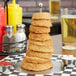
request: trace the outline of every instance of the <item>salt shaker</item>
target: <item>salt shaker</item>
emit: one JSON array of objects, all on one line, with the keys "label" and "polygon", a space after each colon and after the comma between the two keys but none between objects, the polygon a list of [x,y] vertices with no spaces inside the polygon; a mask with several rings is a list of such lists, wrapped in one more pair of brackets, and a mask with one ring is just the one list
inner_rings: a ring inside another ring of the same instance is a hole
[{"label": "salt shaker", "polygon": [[16,47],[16,51],[19,52],[23,52],[26,46],[25,44],[26,40],[26,37],[24,29],[25,25],[24,24],[20,24],[18,25],[17,26],[17,31],[15,35]]}]

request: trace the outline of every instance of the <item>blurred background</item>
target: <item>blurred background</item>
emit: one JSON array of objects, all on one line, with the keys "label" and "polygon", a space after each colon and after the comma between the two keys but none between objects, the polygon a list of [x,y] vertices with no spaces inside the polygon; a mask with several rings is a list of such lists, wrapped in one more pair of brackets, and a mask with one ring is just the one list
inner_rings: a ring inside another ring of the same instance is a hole
[{"label": "blurred background", "polygon": [[[16,0],[17,3],[21,5],[20,6],[23,8],[23,12],[34,12],[39,11],[38,5],[41,1],[44,5],[43,7],[43,11],[49,11],[49,0]],[[76,1],[75,3],[76,0],[61,0],[61,7],[65,7],[69,8],[67,7],[71,8],[76,7]],[[0,0],[0,3],[3,7],[4,3],[3,0]],[[10,0],[9,4],[11,1],[13,0]]]},{"label": "blurred background", "polygon": [[[39,11],[39,8],[38,6],[40,2],[43,3],[43,11],[49,12],[49,0],[16,0],[16,3],[18,3],[23,8],[23,24],[25,24],[26,25],[26,28],[25,29],[26,29],[26,33],[28,37],[28,34],[29,34],[29,26],[30,26],[32,20],[31,19],[32,18],[32,15],[34,12],[38,12]],[[75,8],[76,7],[76,0],[61,0],[61,8]],[[53,27],[51,28],[51,32],[50,33],[51,35],[55,35],[55,34],[61,34],[61,23],[59,21],[57,23],[54,22],[53,24]],[[3,8],[4,4],[3,0],[0,0],[0,3]],[[8,4],[11,3],[12,0],[9,1]],[[56,21],[54,20],[54,21]]]}]

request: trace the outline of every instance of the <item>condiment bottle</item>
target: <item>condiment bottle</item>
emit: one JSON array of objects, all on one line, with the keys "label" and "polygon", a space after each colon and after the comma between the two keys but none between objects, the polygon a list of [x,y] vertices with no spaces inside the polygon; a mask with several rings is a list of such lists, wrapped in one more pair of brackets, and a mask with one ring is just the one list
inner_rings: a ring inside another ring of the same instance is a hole
[{"label": "condiment bottle", "polygon": [[3,51],[8,53],[15,52],[15,37],[13,33],[13,26],[9,25],[11,26],[7,25],[9,26],[6,26],[6,33],[3,37],[3,44],[4,42],[3,47]]},{"label": "condiment bottle", "polygon": [[21,25],[17,25],[17,32],[15,34],[15,41],[17,42],[16,47],[16,51],[19,52],[23,52],[26,46],[25,44],[26,38],[26,37],[24,29],[25,25],[23,24],[19,24]]},{"label": "condiment bottle", "polygon": [[4,8],[1,7],[1,4],[0,7],[0,52],[2,52],[2,43],[1,45],[3,37],[5,33],[4,30],[5,32],[5,17]]},{"label": "condiment bottle", "polygon": [[[16,5],[15,0],[12,0],[12,4],[8,4],[8,25],[13,25],[14,27],[14,33],[16,33],[16,25],[18,24],[22,24],[22,8],[18,6],[20,5],[18,4],[17,3]],[[6,25],[7,23],[7,9],[5,7],[5,11],[6,15],[5,13],[6,17]]]}]

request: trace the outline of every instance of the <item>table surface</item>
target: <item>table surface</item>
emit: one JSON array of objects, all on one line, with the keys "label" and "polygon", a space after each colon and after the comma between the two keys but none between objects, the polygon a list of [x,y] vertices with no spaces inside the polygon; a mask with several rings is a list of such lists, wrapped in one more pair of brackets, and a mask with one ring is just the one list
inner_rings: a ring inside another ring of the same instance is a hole
[{"label": "table surface", "polygon": [[57,54],[62,54],[62,39],[61,35],[55,35],[50,37],[52,37],[52,39],[54,48],[54,52],[52,53]]},{"label": "table surface", "polygon": [[[69,54],[76,56],[76,50],[66,50],[62,49],[62,36],[60,35],[53,35],[55,36],[51,36],[53,41],[54,49],[53,55],[54,54],[61,54],[66,55],[64,54],[69,55],[71,55]],[[6,56],[0,56],[0,59],[4,58]]]},{"label": "table surface", "polygon": [[52,36],[53,43],[54,47],[54,52],[52,53],[57,54],[69,55],[73,55],[76,56],[76,50],[68,50],[62,49],[62,36],[60,35],[54,35],[56,36]]}]

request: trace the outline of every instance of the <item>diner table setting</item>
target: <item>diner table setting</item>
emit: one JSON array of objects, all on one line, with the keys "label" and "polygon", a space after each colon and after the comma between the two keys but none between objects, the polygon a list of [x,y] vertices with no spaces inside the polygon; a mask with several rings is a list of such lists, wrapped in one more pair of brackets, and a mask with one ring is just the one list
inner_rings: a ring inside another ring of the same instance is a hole
[{"label": "diner table setting", "polygon": [[0,76],[76,76],[76,12],[74,8],[71,8],[71,9],[67,7],[65,8],[61,8],[61,0],[49,0],[49,12],[43,11],[44,4],[41,2],[39,2],[38,6],[39,10],[38,12],[28,13],[23,13],[22,10],[23,9],[17,2],[16,4],[16,0],[12,0],[12,4],[11,1],[8,5],[9,0],[3,0],[4,2],[4,9],[1,5],[0,8]]}]

